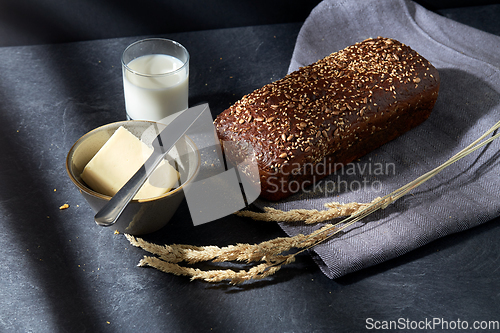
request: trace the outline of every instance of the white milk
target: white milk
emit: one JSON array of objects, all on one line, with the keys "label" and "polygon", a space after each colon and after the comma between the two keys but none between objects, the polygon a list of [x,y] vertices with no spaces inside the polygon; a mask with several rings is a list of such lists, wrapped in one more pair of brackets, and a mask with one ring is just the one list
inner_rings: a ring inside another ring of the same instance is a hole
[{"label": "white milk", "polygon": [[123,78],[126,109],[128,116],[132,119],[141,120],[152,120],[157,121],[162,119],[173,113],[184,110],[188,108],[188,65],[181,69],[183,65],[182,61],[172,56],[159,54],[141,56],[128,63],[127,66],[135,72],[132,72],[124,68]]}]

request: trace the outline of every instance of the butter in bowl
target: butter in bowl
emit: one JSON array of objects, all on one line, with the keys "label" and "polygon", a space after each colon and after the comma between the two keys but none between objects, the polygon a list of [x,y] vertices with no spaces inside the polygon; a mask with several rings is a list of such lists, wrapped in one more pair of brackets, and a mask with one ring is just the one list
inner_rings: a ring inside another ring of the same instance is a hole
[{"label": "butter in bowl", "polygon": [[[69,177],[92,208],[94,212],[98,212],[141,166],[153,150],[149,145],[156,136],[159,127],[160,132],[166,125],[149,121],[131,120],[108,124],[93,130],[81,137],[73,146],[68,153],[66,161],[66,167]],[[154,232],[166,225],[177,209],[184,197],[184,191],[195,178],[200,169],[200,157],[197,147],[189,137],[185,136],[179,140],[128,205],[112,228],[123,233],[138,235]]]},{"label": "butter in bowl", "polygon": [[[151,154],[153,149],[149,147],[142,141],[122,126],[120,126],[85,167],[81,175],[81,177],[89,187],[98,192],[110,196],[114,196],[120,189],[128,181],[147,159]],[[144,199],[153,198],[164,194],[171,190],[175,186],[179,179],[179,172],[170,164],[163,159],[160,164],[135,196],[134,199]]]}]

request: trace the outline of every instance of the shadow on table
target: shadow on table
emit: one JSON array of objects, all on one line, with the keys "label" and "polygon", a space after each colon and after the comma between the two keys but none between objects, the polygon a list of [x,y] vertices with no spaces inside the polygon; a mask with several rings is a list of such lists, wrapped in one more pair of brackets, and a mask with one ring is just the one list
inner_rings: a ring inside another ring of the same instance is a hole
[{"label": "shadow on table", "polygon": [[[27,312],[31,306],[44,308],[43,313],[52,317],[50,325],[54,324],[62,331],[75,331],[92,325],[92,319],[100,315],[89,298],[77,297],[78,292],[82,290],[82,278],[75,267],[78,254],[67,250],[69,236],[65,232],[65,221],[63,216],[56,213],[61,203],[48,193],[55,191],[56,184],[45,183],[49,179],[47,166],[41,168],[42,162],[34,159],[41,154],[33,151],[41,144],[32,141],[28,134],[7,116],[13,111],[1,108],[0,113],[2,128],[0,135],[0,144],[3,148],[0,163],[0,204],[3,213],[2,226],[4,235],[9,235],[0,242],[5,249],[13,248],[17,249],[10,258],[4,259],[18,262],[9,264],[9,270],[3,273],[9,277],[2,281],[19,281],[8,286],[4,285],[6,291],[15,292],[14,304],[22,304]],[[60,173],[64,172],[62,160],[61,166],[53,167]],[[24,310],[11,308],[21,316]],[[5,96],[1,96],[1,100],[8,101]],[[80,318],[75,322],[75,315]],[[33,287],[25,288],[26,284]],[[25,299],[22,303],[18,299]]]}]

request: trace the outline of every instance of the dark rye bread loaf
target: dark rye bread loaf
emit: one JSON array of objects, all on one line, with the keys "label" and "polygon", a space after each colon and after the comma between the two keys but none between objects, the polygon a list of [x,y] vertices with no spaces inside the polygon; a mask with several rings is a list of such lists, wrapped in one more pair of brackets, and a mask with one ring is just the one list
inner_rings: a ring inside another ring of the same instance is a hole
[{"label": "dark rye bread loaf", "polygon": [[245,96],[218,116],[215,121],[217,133],[221,141],[242,141],[251,144],[257,157],[261,184],[261,197],[273,201],[284,198],[318,181],[334,171],[338,167],[353,161],[420,124],[429,116],[438,96],[439,84],[439,72],[425,59],[409,47],[393,39],[379,37],[357,43],[298,70]]}]

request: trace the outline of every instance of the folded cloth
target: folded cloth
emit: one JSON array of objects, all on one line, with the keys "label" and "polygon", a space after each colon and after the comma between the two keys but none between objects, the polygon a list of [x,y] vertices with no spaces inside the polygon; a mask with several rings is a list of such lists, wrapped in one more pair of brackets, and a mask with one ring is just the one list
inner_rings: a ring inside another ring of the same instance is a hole
[{"label": "folded cloth", "polygon": [[[439,97],[432,114],[423,124],[362,158],[355,163],[342,168],[322,181],[280,202],[274,203],[258,200],[255,205],[286,210],[301,208],[323,210],[326,202],[353,202],[366,203],[390,193],[441,164],[475,140],[500,119],[500,37],[480,31],[440,16],[410,1],[378,0],[347,1],[343,0],[324,0],[312,12],[300,30],[289,69],[290,72],[364,39],[379,36],[393,38],[410,46],[433,64],[440,72],[441,83]],[[495,141],[454,164],[398,201],[358,222],[347,231],[315,247],[312,255],[328,278],[334,278],[394,258],[443,236],[470,228],[500,216],[500,139]],[[279,224],[289,236],[317,230],[322,225],[308,226],[301,223]]]}]

